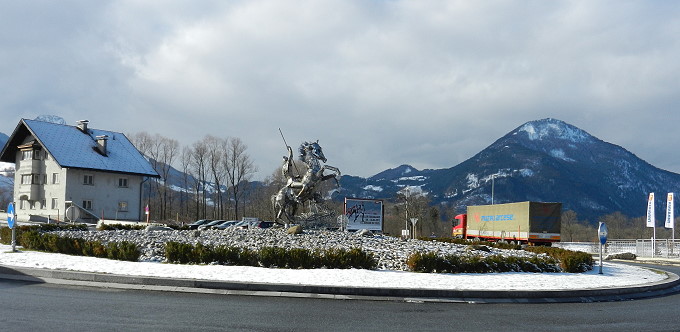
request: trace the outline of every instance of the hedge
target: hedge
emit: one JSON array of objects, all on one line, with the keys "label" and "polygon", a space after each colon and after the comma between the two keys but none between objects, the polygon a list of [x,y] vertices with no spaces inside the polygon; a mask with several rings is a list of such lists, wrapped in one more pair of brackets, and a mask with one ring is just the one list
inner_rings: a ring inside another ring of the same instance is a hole
[{"label": "hedge", "polygon": [[492,255],[488,256],[472,255],[467,256],[463,255],[449,255],[441,256],[433,252],[421,253],[417,252],[409,256],[407,260],[407,264],[411,271],[431,273],[435,272],[440,273],[486,273],[509,272],[560,272],[557,260],[550,257],[535,256],[527,257]]},{"label": "hedge", "polygon": [[[87,225],[81,224],[43,224],[41,225],[27,225],[16,227],[16,238],[17,244],[23,246],[20,242],[20,238],[22,233],[28,231],[32,231],[47,232],[65,230],[85,231],[88,230]],[[5,244],[11,244],[12,233],[12,229],[3,226],[0,230],[0,243]]]},{"label": "hedge", "polygon": [[[64,228],[60,228],[48,227],[51,225],[43,225],[41,226],[22,226],[17,229],[16,240],[18,244],[26,249],[82,256],[87,256],[105,258],[128,261],[138,261],[141,252],[136,244],[125,241],[117,243],[112,242],[105,246],[100,241],[88,241],[77,238],[62,237],[55,234],[43,233],[41,231],[46,228],[51,230],[62,229],[81,229],[81,227],[71,225]],[[2,236],[2,243],[7,244],[11,244],[11,230],[8,228],[1,228],[0,233]],[[6,233],[9,233],[9,240],[5,243]]]},{"label": "hedge", "polygon": [[337,249],[313,250],[298,248],[264,247],[256,251],[242,248],[227,246],[205,246],[201,243],[194,245],[176,242],[167,242],[165,246],[165,253],[167,261],[171,263],[190,264],[209,264],[214,263],[225,265],[259,266],[273,268],[309,269],[316,268],[332,268],[347,269],[351,268],[372,269],[377,268],[377,262],[372,255],[358,248],[348,249]]},{"label": "hedge", "polygon": [[546,254],[558,260],[563,271],[573,273],[585,272],[593,269],[594,260],[591,254],[583,252],[567,250],[565,249],[553,247],[546,247],[537,246],[533,247],[527,247],[525,250],[536,253],[542,254]]}]

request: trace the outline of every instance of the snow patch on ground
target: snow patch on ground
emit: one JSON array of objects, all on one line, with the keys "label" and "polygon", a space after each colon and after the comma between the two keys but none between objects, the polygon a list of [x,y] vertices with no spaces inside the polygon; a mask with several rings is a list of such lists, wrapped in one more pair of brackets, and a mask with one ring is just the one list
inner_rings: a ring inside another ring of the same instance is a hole
[{"label": "snow patch on ground", "polygon": [[350,269],[346,270],[330,269],[300,269],[296,270],[253,267],[209,265],[182,265],[147,262],[126,262],[106,259],[29,251],[11,252],[11,246],[0,244],[0,265],[8,266],[103,273],[170,278],[195,279],[240,282],[309,285],[320,285],[354,287],[375,287],[398,288],[462,290],[562,290],[628,286],[664,280],[665,276],[639,267],[609,263],[604,263],[603,275],[598,274],[598,269],[584,273],[573,274],[567,273],[501,273],[479,274],[433,274],[396,271],[381,271]]}]

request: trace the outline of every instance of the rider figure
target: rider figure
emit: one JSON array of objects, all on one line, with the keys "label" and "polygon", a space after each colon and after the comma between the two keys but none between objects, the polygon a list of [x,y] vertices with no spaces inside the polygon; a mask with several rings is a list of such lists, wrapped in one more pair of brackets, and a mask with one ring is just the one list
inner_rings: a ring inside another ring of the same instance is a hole
[{"label": "rider figure", "polygon": [[[293,195],[294,200],[298,203],[302,203],[300,199],[300,195],[304,189],[305,185],[302,178],[298,175],[293,176],[291,167],[293,166],[293,151],[291,147],[287,145],[288,152],[288,156],[283,156],[284,161],[282,167],[282,174],[287,180],[286,187],[293,189],[300,189],[297,195]],[[310,169],[306,172],[309,173]],[[304,175],[307,176],[308,174]]]}]

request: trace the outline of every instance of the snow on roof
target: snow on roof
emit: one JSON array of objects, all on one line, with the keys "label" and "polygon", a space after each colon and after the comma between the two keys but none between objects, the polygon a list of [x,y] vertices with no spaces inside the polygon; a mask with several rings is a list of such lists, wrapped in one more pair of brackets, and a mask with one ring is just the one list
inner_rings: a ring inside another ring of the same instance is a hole
[{"label": "snow on roof", "polygon": [[[30,132],[41,144],[61,167],[88,169],[158,177],[158,174],[151,165],[123,133],[88,128],[86,133],[81,131],[78,127],[34,120],[22,119],[20,125],[24,124]],[[97,136],[108,135],[106,154],[98,152]]]}]

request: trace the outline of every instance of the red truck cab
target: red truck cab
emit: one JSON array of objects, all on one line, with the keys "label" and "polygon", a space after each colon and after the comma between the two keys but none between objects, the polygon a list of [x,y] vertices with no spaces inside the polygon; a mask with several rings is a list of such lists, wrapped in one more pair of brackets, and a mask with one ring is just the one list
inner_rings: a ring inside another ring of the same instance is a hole
[{"label": "red truck cab", "polygon": [[466,232],[467,214],[460,214],[456,216],[455,215],[453,223],[452,236],[455,238],[466,238]]}]

